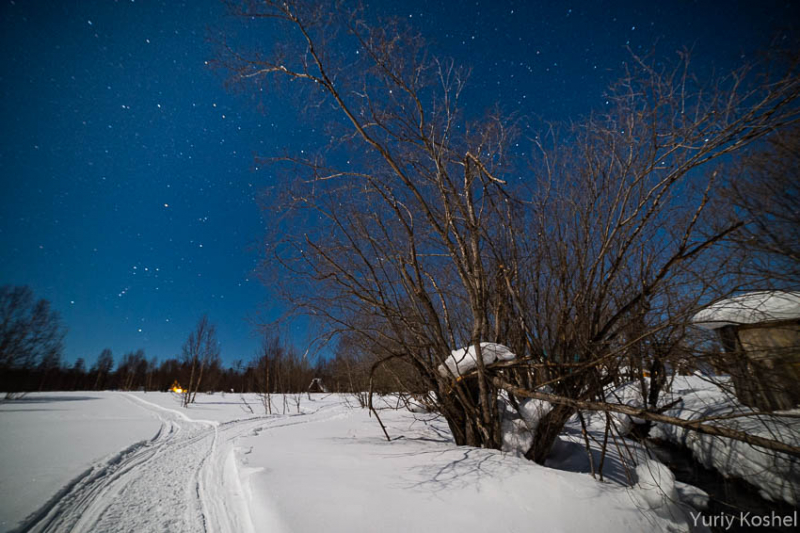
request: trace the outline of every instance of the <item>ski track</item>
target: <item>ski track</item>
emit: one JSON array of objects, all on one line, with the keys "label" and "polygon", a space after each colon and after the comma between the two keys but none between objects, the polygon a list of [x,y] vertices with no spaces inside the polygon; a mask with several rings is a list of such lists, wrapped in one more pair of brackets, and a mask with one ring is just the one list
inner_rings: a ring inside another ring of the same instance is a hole
[{"label": "ski track", "polygon": [[254,533],[247,500],[239,478],[234,454],[236,438],[270,429],[327,420],[341,416],[337,405],[327,405],[309,414],[256,417],[225,422],[189,419],[184,413],[157,405],[135,396],[125,395],[128,399],[157,416],[161,422],[161,428],[151,440],[137,443],[117,454],[94,465],[65,487],[47,504],[29,517],[16,532],[132,532],[151,531],[227,533]]}]

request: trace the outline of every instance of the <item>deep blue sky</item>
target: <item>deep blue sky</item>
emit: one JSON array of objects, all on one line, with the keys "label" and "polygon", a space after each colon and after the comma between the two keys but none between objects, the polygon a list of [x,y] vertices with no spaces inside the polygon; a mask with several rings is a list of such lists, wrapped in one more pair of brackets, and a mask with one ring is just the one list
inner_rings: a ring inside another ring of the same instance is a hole
[{"label": "deep blue sky", "polygon": [[[259,342],[252,323],[274,319],[283,311],[253,274],[265,228],[253,196],[271,180],[270,172],[253,170],[253,156],[301,150],[308,141],[307,128],[277,94],[266,99],[264,113],[255,112],[246,96],[226,93],[221,79],[204,64],[215,55],[209,39],[226,13],[220,1],[13,1],[3,0],[0,9],[0,251],[0,284],[29,284],[38,296],[51,300],[69,328],[65,360],[84,357],[91,363],[103,347],[111,347],[117,357],[137,347],[160,359],[178,354],[181,344],[203,312],[217,325],[224,360],[249,359]],[[603,91],[629,56],[625,45],[640,53],[655,48],[666,59],[682,46],[694,47],[696,63],[725,70],[767,44],[777,28],[800,20],[800,3],[760,1],[755,2],[445,2],[430,0],[370,2],[370,13],[405,17],[434,44],[436,51],[474,68],[466,105],[479,108],[501,99],[505,108],[555,121],[576,118],[603,104]],[[308,336],[299,324],[291,335],[301,345]]]}]

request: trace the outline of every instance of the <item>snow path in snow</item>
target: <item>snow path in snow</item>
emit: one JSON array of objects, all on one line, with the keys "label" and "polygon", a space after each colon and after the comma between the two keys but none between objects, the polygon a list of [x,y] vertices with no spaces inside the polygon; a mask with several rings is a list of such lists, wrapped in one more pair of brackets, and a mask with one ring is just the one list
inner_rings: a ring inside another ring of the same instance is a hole
[{"label": "snow path in snow", "polygon": [[236,438],[274,427],[306,423],[329,418],[327,410],[322,409],[312,414],[287,417],[259,417],[223,422],[191,419],[179,411],[160,406],[133,395],[125,395],[129,400],[156,415],[161,423],[161,428],[151,440],[138,443],[105,461],[94,465],[62,490],[47,504],[27,520],[17,531],[35,532],[82,531],[131,531],[212,532],[217,533],[254,532],[246,496],[240,483],[234,454]]}]

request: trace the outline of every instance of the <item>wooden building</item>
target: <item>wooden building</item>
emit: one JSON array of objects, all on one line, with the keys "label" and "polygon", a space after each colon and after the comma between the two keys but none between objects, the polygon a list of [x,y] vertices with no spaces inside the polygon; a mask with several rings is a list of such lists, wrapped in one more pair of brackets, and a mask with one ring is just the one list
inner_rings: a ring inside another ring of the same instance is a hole
[{"label": "wooden building", "polygon": [[725,367],[731,376],[737,397],[742,404],[763,410],[785,410],[800,405],[800,292],[762,291],[749,293],[714,303],[697,313],[692,320],[696,326],[717,331],[725,353]]}]

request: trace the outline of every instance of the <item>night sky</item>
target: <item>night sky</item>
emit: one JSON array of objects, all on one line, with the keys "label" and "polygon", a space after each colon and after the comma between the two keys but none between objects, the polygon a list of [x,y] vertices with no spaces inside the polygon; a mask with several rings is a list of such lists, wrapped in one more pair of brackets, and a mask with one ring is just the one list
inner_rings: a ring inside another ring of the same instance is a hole
[{"label": "night sky", "polygon": [[[65,361],[83,357],[91,364],[103,347],[111,347],[116,357],[139,348],[160,359],[177,355],[186,336],[203,312],[217,325],[223,360],[250,359],[259,343],[253,324],[275,319],[284,311],[254,274],[266,229],[254,197],[275,179],[268,170],[255,170],[252,156],[296,153],[312,144],[312,127],[276,94],[268,97],[260,113],[245,95],[226,93],[221,75],[205,64],[215,56],[213,37],[226,22],[224,5],[217,1],[3,1],[0,11],[0,115],[0,284],[30,285],[37,296],[49,299],[68,327]],[[433,44],[435,51],[474,68],[465,103],[476,111],[501,100],[504,109],[552,121],[575,119],[603,106],[605,86],[619,75],[622,63],[630,58],[626,45],[639,54],[654,49],[659,57],[674,58],[676,49],[691,47],[700,68],[726,70],[767,46],[777,31],[800,20],[800,2],[518,2],[394,1],[368,3],[369,14],[404,17]],[[294,343],[302,344],[310,335],[299,322],[289,332]]]}]

